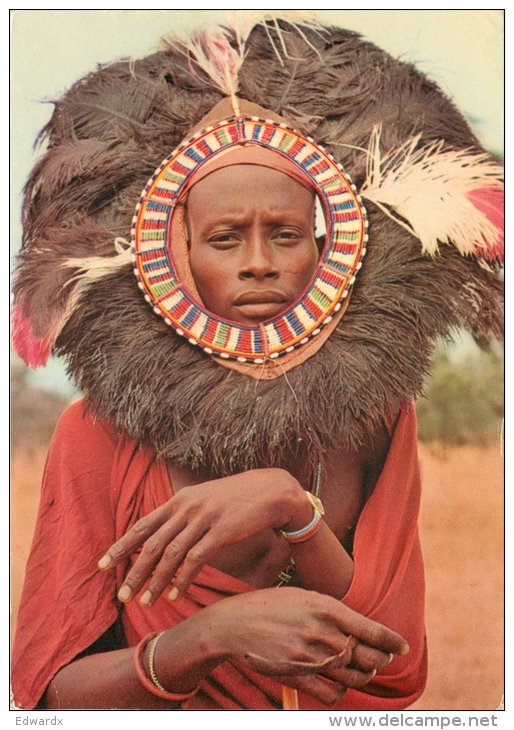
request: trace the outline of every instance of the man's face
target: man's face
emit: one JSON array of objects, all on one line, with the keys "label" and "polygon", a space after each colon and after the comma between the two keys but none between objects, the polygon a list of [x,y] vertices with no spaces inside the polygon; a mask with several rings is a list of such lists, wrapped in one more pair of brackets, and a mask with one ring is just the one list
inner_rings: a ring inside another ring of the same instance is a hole
[{"label": "man's face", "polygon": [[194,186],[188,196],[186,217],[189,239],[191,271],[203,303],[212,312],[225,319],[248,325],[255,325],[277,315],[298,299],[307,286],[316,268],[319,256],[314,235],[314,194],[284,173],[256,165],[235,165],[213,172]]}]

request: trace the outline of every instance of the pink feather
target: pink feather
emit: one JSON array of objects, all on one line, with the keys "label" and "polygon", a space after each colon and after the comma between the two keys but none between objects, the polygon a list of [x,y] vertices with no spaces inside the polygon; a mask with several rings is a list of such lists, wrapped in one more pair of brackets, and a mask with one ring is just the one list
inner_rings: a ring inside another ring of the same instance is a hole
[{"label": "pink feather", "polygon": [[14,348],[17,353],[29,367],[35,369],[46,364],[49,358],[59,327],[58,322],[52,322],[47,332],[44,337],[39,337],[34,334],[30,318],[24,314],[24,309],[23,302],[19,302],[13,309],[12,317],[13,333],[12,337]]},{"label": "pink feather", "polygon": [[483,249],[475,249],[475,253],[489,260],[495,260],[501,262],[504,260],[504,190],[499,186],[485,186],[469,191],[466,195],[467,199],[481,212],[482,212],[498,231],[497,237],[495,241],[485,241],[486,245],[486,251]]}]

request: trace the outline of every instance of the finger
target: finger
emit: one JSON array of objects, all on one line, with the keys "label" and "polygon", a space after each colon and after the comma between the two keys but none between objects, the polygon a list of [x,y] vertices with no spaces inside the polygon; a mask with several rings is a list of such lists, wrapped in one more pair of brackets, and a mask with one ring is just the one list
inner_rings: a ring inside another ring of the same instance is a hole
[{"label": "finger", "polygon": [[345,648],[340,653],[320,659],[310,658],[302,661],[285,657],[273,658],[262,656],[253,652],[246,652],[244,656],[245,662],[258,673],[270,676],[287,676],[318,675],[336,677],[336,671],[341,668],[346,666],[350,663],[351,655]]},{"label": "finger", "polygon": [[[169,585],[179,569],[182,574],[184,562],[190,551],[194,552],[201,542],[202,532],[197,525],[192,524],[188,526],[166,545],[145,592],[141,598],[141,604],[151,606]],[[191,581],[182,581],[177,592],[174,588],[171,600],[175,600],[179,593],[187,588]],[[199,566],[198,571],[204,566]]]},{"label": "finger", "polygon": [[168,504],[166,504],[138,521],[122,538],[112,545],[104,556],[98,561],[98,566],[102,571],[113,567],[127,558],[147,540],[149,536],[156,532],[166,521],[169,517],[170,510]]},{"label": "finger", "polygon": [[352,656],[350,666],[365,671],[379,670],[391,662],[392,655],[378,650],[363,644],[358,643],[354,648],[352,652]]},{"label": "finger", "polygon": [[173,588],[169,595],[170,600],[175,600],[186,592],[194,579],[215,553],[223,546],[220,540],[216,538],[216,534],[212,532],[208,532],[205,536],[190,548],[187,552],[180,569],[180,572],[176,575]]},{"label": "finger", "polygon": [[[118,594],[120,601],[126,602],[132,599],[150,577],[156,565],[158,565],[169,546],[174,544],[174,539],[181,526],[178,521],[169,521],[147,539],[139,556],[125,578]],[[176,566],[169,565],[169,572],[166,585],[171,579],[180,562],[181,556],[177,556]],[[146,591],[141,601],[144,605],[150,605],[149,596]]]},{"label": "finger", "polygon": [[405,639],[400,635],[381,624],[369,619],[341,604],[339,604],[342,611],[340,615],[341,625],[341,630],[347,634],[351,634],[359,639],[366,644],[388,654],[391,653],[404,655],[408,653],[410,648]]},{"label": "finger", "polygon": [[337,666],[337,663],[333,666],[328,666],[321,672],[322,676],[339,683],[348,688],[359,689],[367,685],[377,673],[376,669],[369,672],[364,672],[354,668]]},{"label": "finger", "polygon": [[304,692],[320,702],[328,706],[332,706],[341,701],[346,694],[347,690],[345,686],[337,682],[331,681],[316,675],[310,676],[282,677],[280,679],[281,683]]}]

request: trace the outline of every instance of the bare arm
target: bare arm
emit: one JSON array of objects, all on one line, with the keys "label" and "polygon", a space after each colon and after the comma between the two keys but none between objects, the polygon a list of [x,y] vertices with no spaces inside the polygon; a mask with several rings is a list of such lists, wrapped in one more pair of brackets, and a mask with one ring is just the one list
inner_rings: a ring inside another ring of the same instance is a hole
[{"label": "bare arm", "polygon": [[[134,661],[135,647],[102,653],[95,653],[78,659],[61,669],[48,687],[44,698],[45,708],[52,709],[172,709],[180,706],[180,702],[171,702],[161,699],[148,691],[141,683],[136,673]],[[170,660],[166,680],[176,693],[186,693],[195,688],[199,677],[207,676],[219,662],[210,649],[202,631],[209,629],[207,613],[200,621],[193,618],[185,621],[163,635],[160,641]],[[142,666],[148,668],[148,646],[142,657]]]},{"label": "bare arm", "polygon": [[[310,591],[292,588],[278,590],[271,588],[231,597],[202,610],[162,635],[155,651],[155,670],[160,682],[169,692],[186,693],[192,690],[222,661],[245,665],[257,671],[304,690],[326,704],[332,704],[343,697],[347,687],[363,687],[371,680],[376,670],[388,663],[390,653],[406,653],[409,647],[399,635],[349,609],[335,599]],[[171,709],[179,704],[162,701],[146,690],[138,680],[133,661],[134,648],[82,657],[59,671],[46,692],[45,700],[47,709],[66,708]],[[148,656],[142,656],[143,667],[148,667]],[[328,684],[322,677],[332,680]]]}]

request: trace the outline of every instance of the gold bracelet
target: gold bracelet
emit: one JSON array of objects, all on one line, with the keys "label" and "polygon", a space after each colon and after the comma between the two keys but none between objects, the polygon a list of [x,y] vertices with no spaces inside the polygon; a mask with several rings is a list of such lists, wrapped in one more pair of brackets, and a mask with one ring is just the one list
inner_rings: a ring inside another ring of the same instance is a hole
[{"label": "gold bracelet", "polygon": [[[153,665],[155,647],[159,638],[165,631],[151,634],[142,639],[136,647],[134,655],[134,664],[137,675],[142,685],[151,693],[160,698],[168,701],[181,702],[192,697],[198,692],[199,686],[189,693],[172,693],[165,690],[156,677]],[[153,644],[150,649],[151,657],[149,660],[149,669],[151,680],[148,676],[143,666],[142,658],[144,650],[149,643]]]}]

